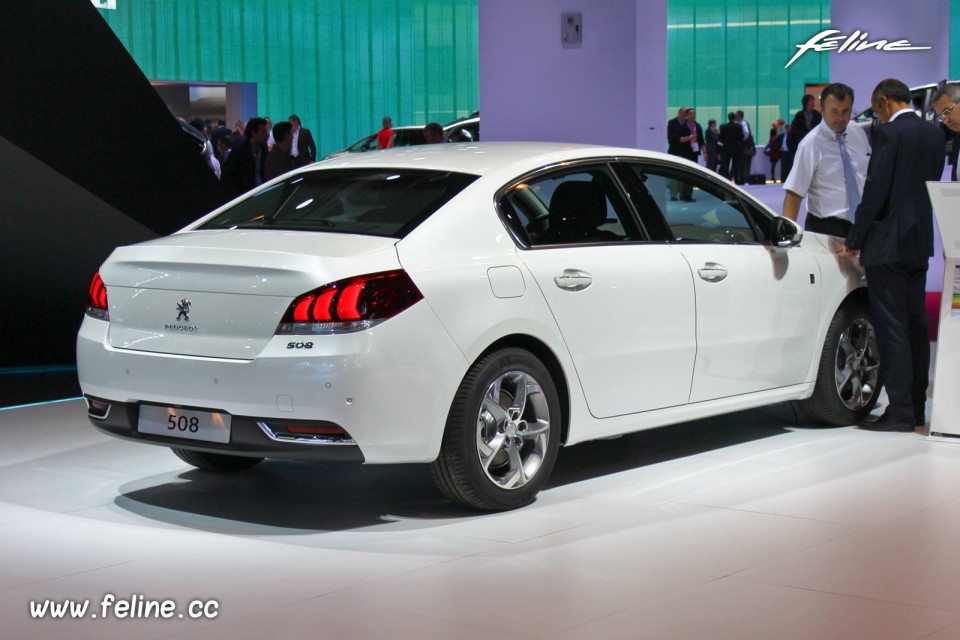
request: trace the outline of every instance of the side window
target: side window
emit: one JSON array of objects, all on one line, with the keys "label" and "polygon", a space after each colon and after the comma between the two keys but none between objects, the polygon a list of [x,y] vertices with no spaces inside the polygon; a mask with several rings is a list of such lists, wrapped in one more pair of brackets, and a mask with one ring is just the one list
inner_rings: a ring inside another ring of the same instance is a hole
[{"label": "side window", "polygon": [[588,167],[579,167],[536,177],[515,186],[501,198],[500,205],[515,233],[528,246],[604,243],[643,239],[606,164]]},{"label": "side window", "polygon": [[733,191],[684,171],[657,166],[632,163],[631,165],[646,193],[640,195],[638,205],[642,218],[657,213],[661,214],[676,241],[734,244],[759,242],[755,227],[743,207],[741,200]]}]

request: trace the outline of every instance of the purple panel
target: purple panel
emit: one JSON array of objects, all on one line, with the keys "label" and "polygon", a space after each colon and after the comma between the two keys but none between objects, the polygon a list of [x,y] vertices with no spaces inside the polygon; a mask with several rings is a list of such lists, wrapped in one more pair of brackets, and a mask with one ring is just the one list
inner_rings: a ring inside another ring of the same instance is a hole
[{"label": "purple panel", "polygon": [[[480,0],[479,5],[479,81],[484,140],[528,140],[590,143],[634,147],[642,139],[655,139],[639,132],[646,127],[663,127],[666,99],[666,0],[583,0],[574,6],[555,0]],[[582,45],[564,45],[561,41],[561,13],[579,11],[582,15]],[[654,137],[662,148],[662,133]]]},{"label": "purple panel", "polygon": [[[907,4],[900,0],[877,0],[867,3],[857,0],[833,0],[831,4],[831,28],[840,30],[842,35],[851,35],[858,30],[869,34],[868,41],[887,40],[906,40],[915,46],[931,46],[931,50],[890,52],[871,50],[822,53],[809,52],[803,55],[830,55],[831,80],[848,84],[854,88],[856,96],[855,112],[869,107],[870,94],[878,82],[889,77],[897,78],[911,86],[938,82],[948,76],[950,40],[949,28],[950,0],[920,0]],[[816,35],[818,27],[811,25],[810,36]]]}]

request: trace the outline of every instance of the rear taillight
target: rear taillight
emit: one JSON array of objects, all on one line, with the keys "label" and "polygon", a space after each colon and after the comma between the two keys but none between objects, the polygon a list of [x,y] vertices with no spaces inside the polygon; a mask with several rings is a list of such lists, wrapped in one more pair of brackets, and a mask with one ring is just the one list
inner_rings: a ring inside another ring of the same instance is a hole
[{"label": "rear taillight", "polygon": [[101,278],[99,272],[94,275],[88,290],[88,300],[86,310],[86,314],[92,317],[104,320],[109,320],[109,317],[106,287]]},{"label": "rear taillight", "polygon": [[365,275],[334,282],[299,297],[290,305],[277,330],[277,334],[306,334],[345,333],[365,330],[400,313],[422,299],[422,295],[404,270],[396,270]]}]

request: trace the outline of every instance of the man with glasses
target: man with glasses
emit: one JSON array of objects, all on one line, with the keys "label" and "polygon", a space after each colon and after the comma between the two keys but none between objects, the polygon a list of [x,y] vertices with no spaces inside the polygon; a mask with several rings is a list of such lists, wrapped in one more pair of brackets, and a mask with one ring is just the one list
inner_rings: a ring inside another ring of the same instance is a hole
[{"label": "man with glasses", "polygon": [[[960,102],[960,83],[948,83],[940,85],[933,97],[933,107],[937,116],[937,121],[954,132],[960,132],[960,111],[957,107]],[[950,164],[952,165],[951,177],[953,181],[957,181],[958,152],[960,152],[960,138],[955,136],[952,147]]]},{"label": "man with glasses", "polygon": [[924,423],[930,354],[925,297],[926,276],[929,259],[933,254],[933,222],[932,207],[925,183],[940,179],[943,170],[945,137],[941,129],[926,122],[912,110],[910,89],[897,79],[887,79],[878,84],[873,93],[871,102],[881,124],[877,130],[861,201],[856,211],[853,225],[842,246],[834,251],[849,257],[859,256],[866,273],[869,297],[881,359],[881,373],[886,384],[889,406],[879,419],[862,427],[871,430],[912,432]]}]

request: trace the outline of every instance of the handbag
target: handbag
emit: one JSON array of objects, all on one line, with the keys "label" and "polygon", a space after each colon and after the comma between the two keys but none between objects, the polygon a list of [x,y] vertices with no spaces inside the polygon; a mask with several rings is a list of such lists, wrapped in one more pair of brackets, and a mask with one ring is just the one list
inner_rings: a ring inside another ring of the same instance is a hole
[{"label": "handbag", "polygon": [[752,133],[747,136],[743,143],[742,153],[749,156],[755,156],[756,152],[756,148]]}]

